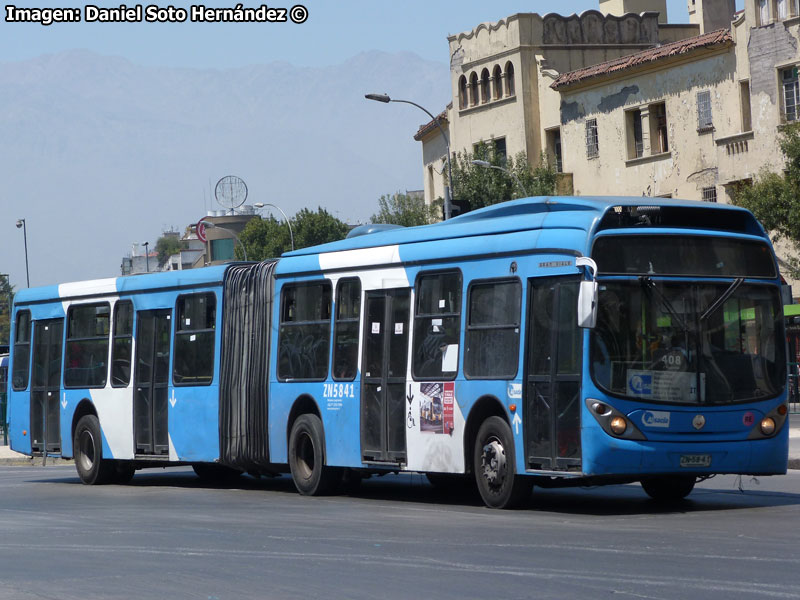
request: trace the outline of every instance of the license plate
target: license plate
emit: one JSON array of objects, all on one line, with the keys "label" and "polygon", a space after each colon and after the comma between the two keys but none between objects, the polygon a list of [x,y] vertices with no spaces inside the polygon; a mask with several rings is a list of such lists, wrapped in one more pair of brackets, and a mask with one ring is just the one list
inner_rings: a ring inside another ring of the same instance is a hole
[{"label": "license plate", "polygon": [[680,456],[680,466],[689,468],[694,467],[709,467],[711,464],[711,454],[689,454]]}]

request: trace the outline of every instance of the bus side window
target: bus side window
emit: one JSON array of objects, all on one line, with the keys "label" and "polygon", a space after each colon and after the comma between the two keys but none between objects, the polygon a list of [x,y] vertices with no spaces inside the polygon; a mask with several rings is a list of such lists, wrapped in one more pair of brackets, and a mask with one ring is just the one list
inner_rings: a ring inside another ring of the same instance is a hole
[{"label": "bus side window", "polygon": [[27,311],[18,311],[15,332],[13,352],[12,386],[14,390],[19,391],[27,389],[29,378],[30,355],[31,339],[31,312]]},{"label": "bus side window", "polygon": [[457,360],[460,337],[461,294],[462,282],[460,270],[420,275],[417,281],[416,294],[416,308],[414,320],[413,365],[412,373],[416,379],[454,379],[458,369]]},{"label": "bus side window", "polygon": [[131,301],[119,301],[115,304],[114,313],[113,330],[111,382],[113,387],[125,387],[130,383],[131,369],[133,320],[133,307]]},{"label": "bus side window", "polygon": [[177,318],[175,326],[173,382],[179,385],[207,385],[212,382],[214,370],[215,331],[216,325],[216,298],[213,292],[180,296],[177,302]]},{"label": "bus side window", "polygon": [[73,305],[69,308],[67,322],[67,334],[65,358],[64,386],[68,388],[89,388],[104,387],[107,381],[110,322],[110,308],[108,303]]},{"label": "bus side window", "polygon": [[469,378],[513,379],[518,371],[520,328],[521,291],[520,280],[507,280],[473,282],[469,289],[467,326],[465,344],[465,375]]},{"label": "bus side window", "polygon": [[326,281],[300,284],[288,284],[283,287],[281,294],[281,319],[279,331],[279,352],[277,373],[279,380],[324,380],[328,373],[331,327],[331,283]]},{"label": "bus side window", "polygon": [[333,379],[351,381],[355,378],[357,371],[359,331],[361,288],[359,278],[340,280],[337,285],[336,296],[333,359]]}]

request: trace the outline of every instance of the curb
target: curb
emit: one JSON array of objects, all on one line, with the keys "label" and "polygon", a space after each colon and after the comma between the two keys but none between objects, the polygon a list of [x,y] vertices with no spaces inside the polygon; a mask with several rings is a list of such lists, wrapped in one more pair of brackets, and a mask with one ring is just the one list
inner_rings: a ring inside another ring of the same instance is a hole
[{"label": "curb", "polygon": [[[44,465],[41,457],[32,458],[25,455],[19,455],[19,457],[4,457],[0,458],[0,466],[38,466],[40,467]],[[72,459],[65,459],[54,457],[48,457],[47,464],[44,466],[67,465],[71,465],[75,463]]]}]

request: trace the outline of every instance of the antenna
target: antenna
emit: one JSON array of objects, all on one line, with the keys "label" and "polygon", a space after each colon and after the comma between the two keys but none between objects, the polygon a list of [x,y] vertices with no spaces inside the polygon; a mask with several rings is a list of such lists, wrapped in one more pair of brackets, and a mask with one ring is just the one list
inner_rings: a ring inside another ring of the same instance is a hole
[{"label": "antenna", "polygon": [[218,203],[226,209],[230,209],[231,213],[245,202],[248,192],[245,182],[240,177],[230,175],[220,178],[216,184],[214,192],[215,197]]}]

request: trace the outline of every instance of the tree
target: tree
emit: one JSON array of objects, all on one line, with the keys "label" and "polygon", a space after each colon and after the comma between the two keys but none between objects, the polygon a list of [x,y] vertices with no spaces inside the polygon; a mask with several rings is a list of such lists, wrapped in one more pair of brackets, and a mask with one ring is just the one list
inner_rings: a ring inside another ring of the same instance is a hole
[{"label": "tree", "polygon": [[10,309],[14,294],[14,286],[10,285],[9,279],[6,275],[0,278],[0,344],[10,344]]},{"label": "tree", "polygon": [[293,220],[295,247],[298,249],[344,239],[349,231],[349,226],[326,211],[326,210],[319,206],[316,212],[304,208],[297,212]]},{"label": "tree", "polygon": [[181,250],[186,248],[186,243],[180,240],[177,235],[164,235],[157,239],[155,247],[158,257],[158,266],[162,268],[169,258],[169,257],[180,252]]},{"label": "tree", "polygon": [[[467,201],[472,210],[512,199],[530,196],[550,196],[555,194],[556,173],[543,157],[538,166],[531,168],[525,152],[520,152],[514,157],[507,157],[496,152],[486,144],[482,143],[475,148],[475,153],[457,153],[452,166],[453,176],[453,189],[454,201]],[[504,171],[472,164],[474,159],[485,160],[492,165],[500,167],[514,173],[522,185],[522,189],[516,179]]]},{"label": "tree", "polygon": [[[245,246],[249,260],[262,260],[279,257],[283,253],[291,250],[291,240],[289,228],[286,223],[271,216],[265,219],[253,219],[249,221],[239,236],[240,243]],[[315,211],[301,209],[291,220],[295,250],[306,247],[344,239],[350,227],[320,207]],[[244,256],[238,244],[235,249],[236,256],[239,260]]]},{"label": "tree", "polygon": [[375,224],[379,223],[399,225],[409,227],[428,224],[439,219],[439,212],[435,206],[427,204],[422,196],[415,196],[399,193],[380,196],[379,202],[379,212],[371,217],[370,222]]},{"label": "tree", "polygon": [[792,124],[785,127],[778,135],[779,145],[786,159],[783,173],[770,172],[767,167],[762,168],[751,185],[741,185],[734,190],[733,203],[751,211],[770,234],[774,242],[782,240],[788,241],[794,254],[787,258],[788,270],[791,277],[795,279],[800,278],[800,259],[797,254],[800,250],[800,124]]}]

